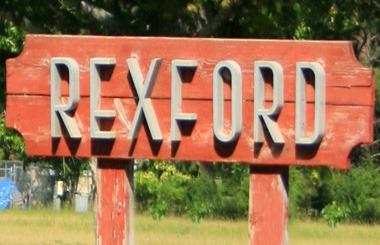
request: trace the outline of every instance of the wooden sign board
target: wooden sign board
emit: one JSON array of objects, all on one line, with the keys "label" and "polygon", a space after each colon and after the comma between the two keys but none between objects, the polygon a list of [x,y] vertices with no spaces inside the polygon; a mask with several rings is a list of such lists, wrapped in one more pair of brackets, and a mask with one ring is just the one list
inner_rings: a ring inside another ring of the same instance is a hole
[{"label": "wooden sign board", "polygon": [[355,145],[373,142],[374,74],[370,69],[363,68],[355,59],[350,42],[208,39],[68,36],[49,36],[29,35],[22,53],[15,59],[7,60],[7,90],[6,113],[7,127],[17,129],[24,138],[28,155],[98,157],[97,180],[97,244],[133,244],[131,200],[133,200],[133,164],[129,159],[141,158],[211,162],[240,162],[251,163],[249,216],[250,244],[287,244],[288,192],[288,165],[331,166],[341,169],[349,169],[349,155]]},{"label": "wooden sign board", "polygon": [[65,36],[28,35],[23,52],[17,58],[7,60],[7,127],[17,129],[24,138],[28,155],[42,156],[67,156],[130,159],[141,158],[187,160],[210,162],[241,162],[263,165],[306,165],[331,166],[341,169],[349,168],[349,154],[355,145],[371,142],[373,137],[374,75],[370,69],[363,68],[354,58],[351,42],[213,39],[122,37]]}]

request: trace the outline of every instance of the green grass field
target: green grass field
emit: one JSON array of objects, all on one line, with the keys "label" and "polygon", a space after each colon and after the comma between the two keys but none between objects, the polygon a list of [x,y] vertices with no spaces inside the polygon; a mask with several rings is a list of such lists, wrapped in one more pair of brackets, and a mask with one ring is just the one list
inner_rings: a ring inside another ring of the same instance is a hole
[{"label": "green grass field", "polygon": [[[8,210],[0,212],[0,244],[95,244],[94,231],[94,221],[92,213],[80,214],[67,210],[57,212],[50,210]],[[185,218],[167,217],[160,221],[156,221],[146,215],[136,215],[134,240],[136,245],[153,244],[158,245],[163,244],[168,245],[173,244],[248,244],[248,226],[246,221],[236,221],[206,220],[199,223],[194,223]],[[328,227],[324,222],[298,221],[290,221],[289,226],[289,244],[296,244],[347,245],[367,244],[380,244],[380,225],[373,226],[346,224],[342,224],[335,228]]]}]

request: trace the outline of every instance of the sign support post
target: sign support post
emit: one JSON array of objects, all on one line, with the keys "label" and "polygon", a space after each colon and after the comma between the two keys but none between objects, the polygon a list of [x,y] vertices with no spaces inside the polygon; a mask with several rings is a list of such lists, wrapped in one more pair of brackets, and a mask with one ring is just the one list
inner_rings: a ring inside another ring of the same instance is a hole
[{"label": "sign support post", "polygon": [[288,166],[258,166],[253,165],[250,167],[250,171],[249,216],[250,244],[271,244],[275,245],[280,244],[288,244],[288,233],[287,229],[288,213],[288,176],[289,170]]},{"label": "sign support post", "polygon": [[111,159],[103,159],[98,159],[97,176],[97,195],[96,200],[97,204],[96,213],[97,217],[96,232],[97,244],[101,245],[104,244],[119,244],[130,245],[134,244],[133,233],[133,160]]}]

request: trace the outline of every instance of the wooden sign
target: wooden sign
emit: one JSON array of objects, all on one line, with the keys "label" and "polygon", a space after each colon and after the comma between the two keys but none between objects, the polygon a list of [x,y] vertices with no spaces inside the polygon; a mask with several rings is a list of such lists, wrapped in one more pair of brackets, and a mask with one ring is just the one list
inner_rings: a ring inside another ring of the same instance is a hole
[{"label": "wooden sign", "polygon": [[242,162],[264,165],[321,165],[344,169],[349,168],[349,154],[355,145],[372,142],[373,132],[374,76],[372,71],[363,67],[356,61],[350,42],[202,39],[117,37],[61,36],[28,35],[26,39],[25,48],[19,57],[7,61],[7,126],[18,130],[24,138],[28,154],[46,156],[69,156],[131,159],[136,158],[167,159],[224,162]]},{"label": "wooden sign", "polygon": [[250,187],[249,218],[250,244],[287,244],[288,192],[288,165],[329,166],[348,170],[350,153],[357,144],[373,142],[374,74],[370,69],[363,68],[356,60],[350,42],[212,39],[121,37],[59,36],[29,35],[22,53],[15,59],[7,60],[7,87],[6,116],[7,127],[17,129],[24,138],[28,155],[98,157],[97,180],[97,244],[133,244],[132,220],[133,180],[133,163],[130,159],[140,158],[213,162],[242,162],[252,164],[250,171]]}]

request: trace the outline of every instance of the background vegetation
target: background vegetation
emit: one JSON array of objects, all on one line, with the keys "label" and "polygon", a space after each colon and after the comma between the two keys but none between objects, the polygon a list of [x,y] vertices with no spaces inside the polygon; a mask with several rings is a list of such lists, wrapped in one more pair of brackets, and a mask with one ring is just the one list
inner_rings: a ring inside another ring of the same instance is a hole
[{"label": "background vegetation", "polygon": [[[54,0],[50,1],[14,0],[4,0],[0,6],[0,159],[26,159],[21,139],[14,133],[4,129],[5,105],[5,60],[21,52],[25,33],[66,34],[171,36],[252,38],[353,40],[357,57],[365,65],[376,69],[380,64],[380,2],[376,0],[328,0],[322,1],[300,0],[190,0],[177,1],[105,0]],[[136,177],[136,191],[137,207],[139,211],[147,211],[157,218],[167,214],[188,215],[195,221],[210,216],[230,218],[246,217],[248,205],[248,167],[244,165],[204,165],[197,163],[148,162],[141,164]],[[302,218],[312,218],[323,217],[329,224],[334,225],[343,220],[359,222],[378,223],[380,219],[379,107],[377,103],[375,113],[375,144],[361,147],[352,154],[352,169],[348,172],[340,172],[327,168],[307,168],[293,167],[290,171],[290,209],[291,217]],[[59,163],[38,159],[59,169]],[[73,168],[73,172],[80,171],[83,167]]]}]

